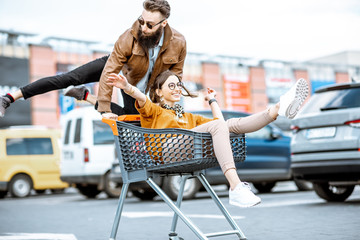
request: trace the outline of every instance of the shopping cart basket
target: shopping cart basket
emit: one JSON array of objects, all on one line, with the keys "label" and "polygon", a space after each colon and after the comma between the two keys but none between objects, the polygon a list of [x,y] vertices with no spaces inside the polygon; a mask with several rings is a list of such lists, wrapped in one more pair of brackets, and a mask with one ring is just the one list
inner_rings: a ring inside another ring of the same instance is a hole
[{"label": "shopping cart basket", "polygon": [[[111,128],[113,132],[123,181],[123,184],[115,217],[113,224],[110,240],[115,240],[126,195],[130,184],[134,182],[146,181],[174,212],[174,215],[169,235],[169,239],[173,240],[180,239],[176,232],[176,228],[178,217],[190,228],[199,239],[236,234],[242,240],[247,239],[243,233],[209,184],[204,175],[204,169],[213,167],[218,165],[214,152],[211,135],[208,133],[200,133],[182,129],[153,129],[141,128],[138,123],[139,115],[127,115],[119,117],[118,121],[103,119]],[[197,177],[231,226],[232,230],[204,234],[180,209],[183,196],[185,181],[190,177]],[[167,175],[182,175],[178,197],[175,204],[160,187],[152,180],[157,177]],[[245,160],[245,134],[238,135],[230,134],[230,138],[235,162],[240,162]]]}]

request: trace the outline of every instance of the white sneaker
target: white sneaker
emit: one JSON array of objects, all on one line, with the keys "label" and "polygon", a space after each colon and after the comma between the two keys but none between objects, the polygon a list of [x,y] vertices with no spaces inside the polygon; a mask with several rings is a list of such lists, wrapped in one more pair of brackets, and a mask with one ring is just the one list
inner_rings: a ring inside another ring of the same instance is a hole
[{"label": "white sneaker", "polygon": [[240,182],[235,188],[234,190],[229,189],[229,203],[232,205],[240,207],[249,207],[254,206],[260,203],[261,199],[252,192],[251,189],[250,185],[246,182]]},{"label": "white sneaker", "polygon": [[295,84],[292,88],[283,95],[280,98],[280,106],[278,114],[281,116],[284,116],[290,119],[293,119],[296,115],[300,109],[301,106],[305,100],[308,95],[309,89],[308,83],[305,79],[301,78]]}]

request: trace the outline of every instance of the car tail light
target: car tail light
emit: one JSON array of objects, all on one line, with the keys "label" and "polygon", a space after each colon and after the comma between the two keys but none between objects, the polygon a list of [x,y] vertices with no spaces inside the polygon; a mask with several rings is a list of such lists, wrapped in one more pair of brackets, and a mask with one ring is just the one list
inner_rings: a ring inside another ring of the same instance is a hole
[{"label": "car tail light", "polygon": [[348,121],[343,124],[348,125],[352,127],[360,128],[360,119],[355,120],[349,121]]},{"label": "car tail light", "polygon": [[84,151],[84,162],[89,162],[89,152],[88,148],[85,148]]},{"label": "car tail light", "polygon": [[293,132],[293,133],[297,133],[300,129],[299,126],[291,125],[291,127],[290,127]]}]

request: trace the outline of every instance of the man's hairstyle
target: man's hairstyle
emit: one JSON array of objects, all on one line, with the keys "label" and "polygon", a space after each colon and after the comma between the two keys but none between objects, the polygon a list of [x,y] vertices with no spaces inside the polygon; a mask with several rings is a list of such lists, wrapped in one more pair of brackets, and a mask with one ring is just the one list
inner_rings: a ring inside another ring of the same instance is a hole
[{"label": "man's hairstyle", "polygon": [[159,11],[166,19],[169,18],[170,14],[170,7],[169,3],[165,0],[145,0],[143,4],[144,9],[151,12]]}]

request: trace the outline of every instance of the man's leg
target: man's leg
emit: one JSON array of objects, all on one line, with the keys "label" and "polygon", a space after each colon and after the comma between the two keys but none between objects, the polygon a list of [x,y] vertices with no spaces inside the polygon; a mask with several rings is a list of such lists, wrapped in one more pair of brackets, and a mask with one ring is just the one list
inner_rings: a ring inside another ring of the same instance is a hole
[{"label": "man's leg", "polygon": [[[111,106],[110,106],[112,113],[113,113],[119,116],[121,115],[130,114],[138,114],[138,112],[135,107],[135,99],[130,96],[123,91],[121,91],[123,98],[124,103],[124,107],[122,107],[115,103],[111,102]],[[65,92],[65,96],[73,97],[77,99],[78,100],[84,100],[90,103],[95,106],[95,109],[97,109],[98,105],[96,96],[89,93],[89,91],[85,86],[82,86],[78,87],[74,87],[68,88]]]},{"label": "man's leg", "polygon": [[108,56],[104,56],[88,63],[73,70],[69,72],[60,75],[43,78],[36,81],[27,85],[12,93],[9,93],[5,95],[0,97],[0,117],[3,117],[7,108],[9,107],[11,103],[22,97],[25,99],[54,90],[65,88],[71,85],[79,85],[87,83],[99,81],[102,71],[106,63]]},{"label": "man's leg", "polygon": [[54,90],[62,89],[73,85],[75,86],[92,82],[98,82],[100,78],[102,72],[108,58],[108,56],[104,56],[79,67],[69,72],[62,74],[54,76],[44,78],[40,79],[21,88],[20,89],[23,95],[24,99],[30,98],[30,97],[48,92]]}]

